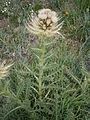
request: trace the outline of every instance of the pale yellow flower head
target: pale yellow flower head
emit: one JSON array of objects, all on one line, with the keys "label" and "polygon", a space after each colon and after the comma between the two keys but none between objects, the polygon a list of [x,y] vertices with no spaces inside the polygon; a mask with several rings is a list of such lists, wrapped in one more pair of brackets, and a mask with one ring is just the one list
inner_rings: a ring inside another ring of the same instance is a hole
[{"label": "pale yellow flower head", "polygon": [[8,65],[4,65],[4,62],[0,64],[0,79],[4,78],[5,77],[9,74],[9,70],[12,65],[13,64]]},{"label": "pale yellow flower head", "polygon": [[57,34],[61,34],[60,35],[62,34],[59,32],[62,26],[63,22],[62,21],[59,25],[58,22],[59,19],[58,16],[56,12],[49,9],[42,9],[38,11],[38,15],[37,15],[34,17],[28,22],[27,23],[26,27],[30,33],[32,33],[38,35],[45,35],[49,37],[49,36],[53,36]]}]

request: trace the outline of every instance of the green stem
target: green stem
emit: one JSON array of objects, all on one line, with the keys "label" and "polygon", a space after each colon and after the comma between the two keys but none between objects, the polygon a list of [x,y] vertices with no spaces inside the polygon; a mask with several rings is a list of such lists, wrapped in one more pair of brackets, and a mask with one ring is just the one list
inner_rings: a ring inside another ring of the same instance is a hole
[{"label": "green stem", "polygon": [[43,68],[45,60],[44,61],[45,50],[45,46],[43,41],[42,40],[41,47],[41,55],[39,63],[40,68],[39,73],[39,98],[41,101],[42,97],[42,84],[43,80],[42,82],[43,74]]}]

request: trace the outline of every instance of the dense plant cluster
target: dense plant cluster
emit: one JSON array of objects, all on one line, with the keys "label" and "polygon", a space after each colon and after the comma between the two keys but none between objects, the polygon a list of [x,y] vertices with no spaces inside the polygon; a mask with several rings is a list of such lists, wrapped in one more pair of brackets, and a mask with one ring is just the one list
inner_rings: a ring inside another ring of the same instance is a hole
[{"label": "dense plant cluster", "polygon": [[89,30],[90,25],[89,18],[90,20],[89,11],[89,0],[39,0],[37,3],[37,0],[32,1],[26,0],[1,0],[0,3],[0,57],[0,120],[90,120],[90,68],[89,64],[90,56],[90,52],[89,48],[90,42]]}]

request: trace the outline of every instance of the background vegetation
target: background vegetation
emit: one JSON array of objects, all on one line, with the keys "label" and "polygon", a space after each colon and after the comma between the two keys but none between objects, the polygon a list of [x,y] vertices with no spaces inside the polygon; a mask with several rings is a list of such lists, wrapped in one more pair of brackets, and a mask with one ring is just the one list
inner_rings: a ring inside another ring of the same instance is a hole
[{"label": "background vegetation", "polygon": [[[90,59],[90,18],[89,14],[90,10],[90,0],[31,0],[0,0],[0,57],[1,61],[6,60],[8,63],[13,62],[14,64],[12,68],[8,77],[3,80],[0,80],[0,120],[89,120],[90,118]],[[55,43],[50,44],[46,46],[46,60],[47,66],[44,72],[43,77],[44,90],[43,93],[43,100],[40,100],[36,91],[38,89],[36,80],[35,76],[39,76],[37,74],[40,68],[39,67],[38,60],[33,53],[40,55],[41,54],[37,51],[31,49],[36,47],[38,44],[38,38],[28,33],[25,28],[25,22],[33,12],[33,11],[37,12],[40,8],[49,8],[56,11],[62,18],[64,20],[64,24],[61,32],[65,36],[65,40],[63,40],[59,37],[55,38],[53,42],[52,38],[50,41]],[[47,58],[48,55],[48,60]]]}]

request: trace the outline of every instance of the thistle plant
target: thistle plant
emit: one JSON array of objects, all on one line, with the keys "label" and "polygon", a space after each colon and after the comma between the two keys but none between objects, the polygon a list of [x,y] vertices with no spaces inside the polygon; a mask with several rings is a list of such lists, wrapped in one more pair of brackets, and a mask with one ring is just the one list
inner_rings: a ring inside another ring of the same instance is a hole
[{"label": "thistle plant", "polygon": [[12,66],[12,64],[6,65],[3,64],[6,62],[4,62],[0,64],[0,79],[4,78],[4,77],[8,76],[10,67]]},{"label": "thistle plant", "polygon": [[47,37],[51,36],[49,37],[56,35],[56,34],[60,34],[61,36],[61,33],[59,31],[62,27],[63,22],[62,21],[59,25],[58,23],[59,19],[57,13],[54,11],[49,10],[51,9],[42,9],[38,11],[38,15],[37,16],[33,16],[31,20],[28,22],[26,28],[27,26],[28,31],[39,36],[42,35],[46,35]]},{"label": "thistle plant", "polygon": [[[44,74],[44,73],[47,67],[49,66],[47,60],[51,58],[52,54],[50,54],[48,48],[49,48],[49,44],[54,42],[52,40],[50,43],[51,38],[55,37],[55,35],[60,34],[61,36],[61,33],[59,32],[62,27],[63,22],[62,21],[59,25],[58,23],[59,19],[57,14],[56,12],[49,9],[42,9],[38,11],[38,15],[34,17],[33,15],[33,17],[28,23],[27,21],[26,27],[29,32],[33,34],[38,36],[39,40],[39,45],[35,48],[30,48],[33,50],[34,54],[37,58],[38,61],[37,62],[38,70],[36,71],[38,71],[35,76],[37,83],[36,87],[32,87],[37,93],[39,95],[39,99],[42,100],[43,98],[44,97],[48,95],[50,91],[48,90],[47,94],[45,91],[45,86],[44,84],[45,82],[43,78]],[[38,50],[38,54],[37,52]]]}]

